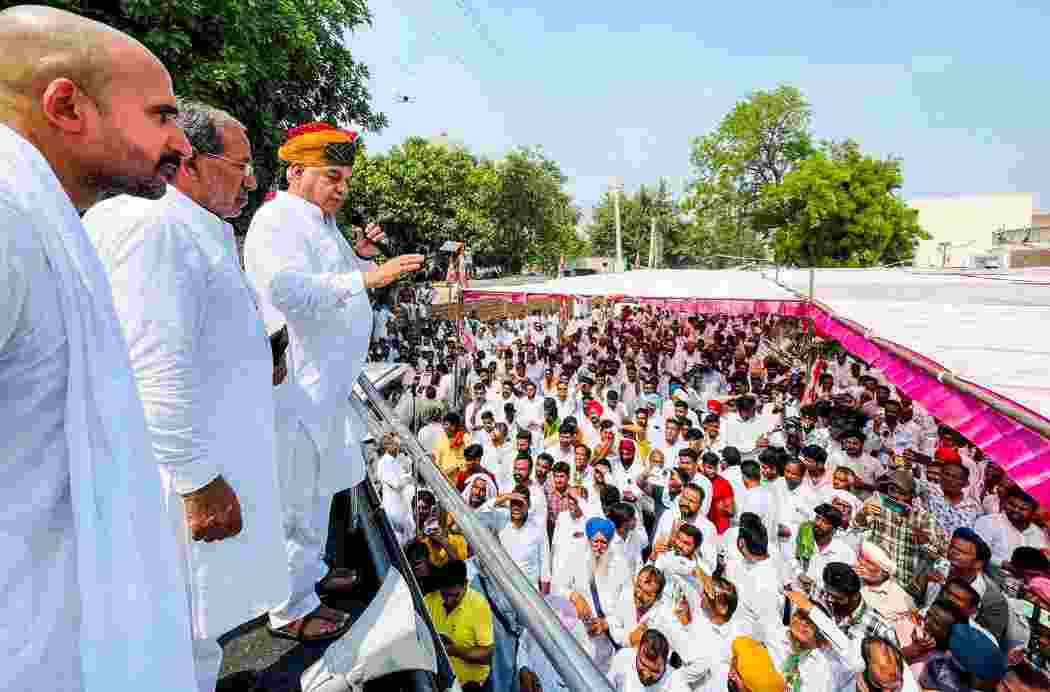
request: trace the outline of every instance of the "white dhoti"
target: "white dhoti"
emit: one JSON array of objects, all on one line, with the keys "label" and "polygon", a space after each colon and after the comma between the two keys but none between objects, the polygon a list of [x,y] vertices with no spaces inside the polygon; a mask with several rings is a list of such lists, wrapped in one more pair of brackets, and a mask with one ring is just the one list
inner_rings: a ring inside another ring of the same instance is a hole
[{"label": "white dhoti", "polygon": [[331,506],[335,494],[354,486],[364,478],[364,465],[357,441],[359,437],[347,417],[354,415],[346,404],[340,407],[336,416],[328,422],[326,451],[323,456],[311,432],[297,417],[307,401],[295,384],[288,381],[277,390],[278,403],[277,468],[282,504],[282,514],[289,582],[287,599],[269,612],[271,626],[279,628],[307,615],[321,604],[315,590],[316,584],[325,577],[329,568],[325,560]]},{"label": "white dhoti", "polygon": [[282,521],[287,559],[289,584],[288,598],[269,613],[270,625],[279,629],[307,615],[321,605],[314,587],[325,576],[328,568],[324,560],[331,503],[335,493],[320,493],[318,485],[320,458],[317,448],[302,425],[296,425],[285,449],[278,447],[278,472],[282,502]]}]

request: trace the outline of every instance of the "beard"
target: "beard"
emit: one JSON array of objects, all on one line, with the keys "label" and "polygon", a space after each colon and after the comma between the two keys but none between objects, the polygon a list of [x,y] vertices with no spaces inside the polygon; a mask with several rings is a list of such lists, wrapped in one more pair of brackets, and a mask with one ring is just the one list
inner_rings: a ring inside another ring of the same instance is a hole
[{"label": "beard", "polygon": [[802,482],[801,480],[797,481],[786,480],[786,484],[789,490],[792,491],[796,490],[797,488],[801,486]]},{"label": "beard", "polygon": [[686,520],[691,521],[695,519],[699,513],[699,510],[695,511],[690,511],[683,507],[679,506],[680,513],[682,518]]},{"label": "beard", "polygon": [[595,556],[593,552],[591,554],[591,562],[592,572],[596,578],[603,578],[608,576],[609,570],[611,563],[611,553],[608,551],[599,556]]},{"label": "beard", "polygon": [[834,533],[834,530],[828,530],[826,531],[815,528],[813,529],[814,539],[819,543],[825,544],[830,541]]},{"label": "beard", "polygon": [[[181,156],[174,152],[167,151],[154,163],[149,160],[149,156],[139,147],[123,140],[122,136],[118,136],[108,152],[107,160],[88,173],[87,179],[99,192],[101,197],[110,197],[123,194],[154,200],[159,199],[165,195],[168,183],[174,180],[182,161]],[[111,162],[122,162],[117,164]]]}]

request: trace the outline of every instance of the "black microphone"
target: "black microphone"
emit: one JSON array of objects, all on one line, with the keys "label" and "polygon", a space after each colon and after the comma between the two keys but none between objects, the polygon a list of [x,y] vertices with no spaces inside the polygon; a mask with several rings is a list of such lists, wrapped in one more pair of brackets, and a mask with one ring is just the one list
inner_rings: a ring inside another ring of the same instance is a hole
[{"label": "black microphone", "polygon": [[[350,209],[348,216],[351,225],[362,229],[362,233],[364,233],[369,221],[363,208],[359,207],[354,207]],[[374,245],[388,258],[392,258],[397,256],[393,248],[388,242],[368,239],[368,242]]]}]

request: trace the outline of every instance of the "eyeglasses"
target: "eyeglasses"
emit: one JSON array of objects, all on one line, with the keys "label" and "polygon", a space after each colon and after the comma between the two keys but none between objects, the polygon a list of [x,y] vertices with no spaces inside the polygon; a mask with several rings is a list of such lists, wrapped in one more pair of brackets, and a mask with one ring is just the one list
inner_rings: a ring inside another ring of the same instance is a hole
[{"label": "eyeglasses", "polygon": [[194,152],[198,155],[223,161],[242,168],[242,170],[244,177],[254,177],[254,166],[253,162],[244,162],[236,161],[220,155],[210,153],[198,152]]}]

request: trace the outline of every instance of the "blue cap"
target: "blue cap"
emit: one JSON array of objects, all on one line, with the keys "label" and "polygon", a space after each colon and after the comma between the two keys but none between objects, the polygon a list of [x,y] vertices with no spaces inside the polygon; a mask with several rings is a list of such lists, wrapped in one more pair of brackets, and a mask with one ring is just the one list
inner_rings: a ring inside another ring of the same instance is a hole
[{"label": "blue cap", "polygon": [[963,668],[982,680],[998,681],[1004,676],[1007,670],[1006,660],[995,641],[971,625],[956,624],[952,627],[949,647],[952,654]]}]

